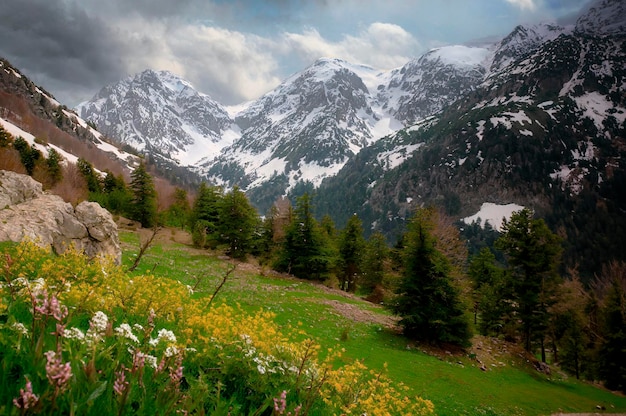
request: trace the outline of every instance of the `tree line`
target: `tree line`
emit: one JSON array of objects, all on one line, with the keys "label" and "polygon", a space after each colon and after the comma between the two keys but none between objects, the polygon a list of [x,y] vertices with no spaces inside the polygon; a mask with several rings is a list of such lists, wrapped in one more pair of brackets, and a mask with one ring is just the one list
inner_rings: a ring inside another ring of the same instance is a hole
[{"label": "tree line", "polygon": [[[392,248],[381,233],[374,233],[365,240],[362,222],[355,213],[339,231],[329,216],[317,219],[310,194],[305,193],[292,204],[285,198],[278,199],[264,217],[260,217],[238,186],[230,190],[202,183],[192,199],[185,190],[178,188],[172,193],[168,208],[157,209],[157,193],[151,176],[142,162],[130,174],[130,184],[109,172],[101,175],[85,160],[79,158],[76,167],[88,190],[88,198],[96,201],[111,211],[138,221],[145,227],[167,225],[189,230],[195,247],[218,249],[239,260],[254,255],[265,266],[301,278],[322,281],[330,286],[358,294],[373,302],[382,303],[401,318],[399,323],[406,337],[438,345],[452,344],[467,347],[474,332],[520,344],[537,362],[554,363],[579,378],[602,380],[609,389],[626,391],[626,263],[611,261],[589,285],[583,285],[575,268],[559,273],[563,241],[527,208],[513,214],[493,241],[470,255],[457,227],[436,208],[421,208],[415,211],[404,233]],[[54,152],[45,159],[22,140],[9,141],[0,133],[0,150],[12,146],[27,173],[34,174],[39,169],[53,176],[57,171]],[[62,168],[59,176],[48,180],[62,180]]]}]

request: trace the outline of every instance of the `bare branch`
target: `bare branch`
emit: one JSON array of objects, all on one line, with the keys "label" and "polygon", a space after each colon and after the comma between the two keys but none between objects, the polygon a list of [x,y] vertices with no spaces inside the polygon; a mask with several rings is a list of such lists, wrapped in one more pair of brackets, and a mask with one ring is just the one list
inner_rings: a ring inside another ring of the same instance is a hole
[{"label": "bare branch", "polygon": [[132,266],[128,269],[128,273],[134,271],[138,266],[143,256],[154,240],[159,231],[163,228],[159,226],[155,226],[152,230],[152,233],[148,240],[145,241],[143,245],[141,245],[140,250]]}]

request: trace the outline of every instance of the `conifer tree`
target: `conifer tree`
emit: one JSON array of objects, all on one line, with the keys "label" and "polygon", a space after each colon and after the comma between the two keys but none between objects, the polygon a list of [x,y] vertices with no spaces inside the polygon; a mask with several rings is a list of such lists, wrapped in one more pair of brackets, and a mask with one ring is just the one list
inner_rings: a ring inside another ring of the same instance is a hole
[{"label": "conifer tree", "polygon": [[83,158],[78,158],[76,165],[83,176],[87,184],[88,191],[91,193],[98,193],[102,191],[99,174],[94,169],[93,165]]},{"label": "conifer tree", "polygon": [[32,176],[37,161],[43,157],[40,151],[33,147],[31,147],[27,141],[21,137],[14,138],[13,147],[19,152],[21,161],[25,168],[28,174]]},{"label": "conifer tree", "polygon": [[61,180],[63,175],[62,170],[61,163],[62,157],[55,149],[51,148],[48,151],[48,157],[46,160],[47,171],[50,182],[53,187],[56,184]]},{"label": "conifer tree", "polygon": [[405,335],[415,339],[437,343],[449,343],[465,346],[469,345],[470,333],[469,326],[460,301],[459,292],[454,286],[450,271],[451,267],[448,260],[436,247],[436,240],[433,235],[437,213],[432,209],[419,209],[409,223],[409,229],[405,235],[403,252],[404,262],[403,276],[396,292],[397,297],[392,307],[393,312],[401,317],[400,324]]},{"label": "conifer tree", "polygon": [[385,238],[382,233],[376,232],[370,236],[364,248],[361,260],[361,266],[362,276],[360,286],[364,293],[368,294],[373,292],[376,287],[382,285],[385,272],[385,263],[389,255],[389,250]]},{"label": "conifer tree", "polygon": [[282,250],[275,266],[278,270],[291,273],[300,278],[313,279],[322,279],[328,270],[330,263],[330,256],[329,249],[324,243],[319,226],[313,215],[313,211],[309,194],[304,194],[298,201],[291,221],[286,230]]},{"label": "conifer tree", "polygon": [[509,335],[515,331],[511,326],[513,321],[512,296],[505,270],[497,266],[495,256],[489,248],[483,247],[478,254],[471,259],[468,269],[468,275],[472,283],[472,296],[474,303],[474,322],[478,327],[481,334],[493,336],[503,335]]},{"label": "conifer tree", "polygon": [[504,222],[502,230],[502,235],[496,242],[496,247],[506,254],[510,269],[515,300],[518,305],[518,315],[521,322],[521,331],[524,347],[527,351],[532,352],[532,342],[538,340],[541,345],[542,361],[545,361],[545,348],[544,344],[548,322],[548,309],[553,300],[552,293],[558,282],[557,268],[561,254],[560,238],[550,231],[543,219],[533,219],[533,213],[528,209],[524,209],[513,214],[509,220]]},{"label": "conifer tree", "polygon": [[132,219],[139,221],[143,227],[151,227],[155,225],[157,217],[156,193],[152,178],[147,171],[145,165],[142,161],[131,173],[131,183],[130,188],[133,195],[131,208],[133,216]]},{"label": "conifer tree", "polygon": [[228,245],[228,255],[240,259],[244,259],[251,248],[253,235],[257,224],[257,213],[248,200],[245,194],[236,186],[225,195],[218,206],[219,214],[219,222],[217,228],[220,242],[224,243]]},{"label": "conifer tree", "polygon": [[616,278],[611,283],[604,303],[603,314],[604,318],[603,335],[604,340],[601,344],[600,351],[600,366],[599,370],[601,379],[604,380],[606,387],[612,390],[618,390],[626,393],[626,290]]},{"label": "conifer tree", "polygon": [[90,199],[99,203],[110,211],[119,214],[127,216],[132,218],[134,215],[132,203],[133,199],[133,194],[128,188],[122,175],[115,176],[111,171],[106,170],[105,175],[101,185],[102,191],[97,193],[91,193]]},{"label": "conifer tree", "polygon": [[339,240],[339,276],[341,280],[343,290],[350,292],[355,292],[361,273],[361,257],[363,248],[365,244],[363,236],[362,222],[355,213],[349,220],[341,234]]},{"label": "conifer tree", "polygon": [[201,183],[198,189],[197,196],[192,208],[190,224],[191,226],[194,245],[203,248],[214,245],[217,241],[217,228],[219,220],[219,204],[222,198],[222,192],[221,188]]}]

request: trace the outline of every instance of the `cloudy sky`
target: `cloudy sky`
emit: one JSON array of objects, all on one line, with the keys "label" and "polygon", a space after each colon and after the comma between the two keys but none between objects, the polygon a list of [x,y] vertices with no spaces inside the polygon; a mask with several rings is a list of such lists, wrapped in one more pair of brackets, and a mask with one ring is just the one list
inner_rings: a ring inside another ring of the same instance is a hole
[{"label": "cloudy sky", "polygon": [[545,21],[570,21],[589,0],[231,0],[0,0],[0,54],[32,79],[70,107],[90,98],[103,86],[146,69],[169,70],[191,81],[196,88],[224,104],[230,105],[256,98],[274,87],[288,76],[305,68],[321,56],[336,57],[382,69],[398,67],[434,47],[505,36],[518,24]]}]

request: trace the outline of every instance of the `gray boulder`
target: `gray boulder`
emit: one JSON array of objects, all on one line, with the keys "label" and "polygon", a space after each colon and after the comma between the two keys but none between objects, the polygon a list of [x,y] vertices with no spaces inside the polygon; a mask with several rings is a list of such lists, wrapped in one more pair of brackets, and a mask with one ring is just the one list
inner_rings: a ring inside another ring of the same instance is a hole
[{"label": "gray boulder", "polygon": [[27,238],[43,246],[48,246],[61,255],[71,244],[89,256],[112,256],[119,265],[121,261],[121,251],[117,227],[110,213],[98,204],[91,202],[82,202],[75,208],[70,204],[63,201],[59,196],[49,194],[42,192],[42,185],[26,175],[0,170],[0,241],[10,241],[19,242]]}]

